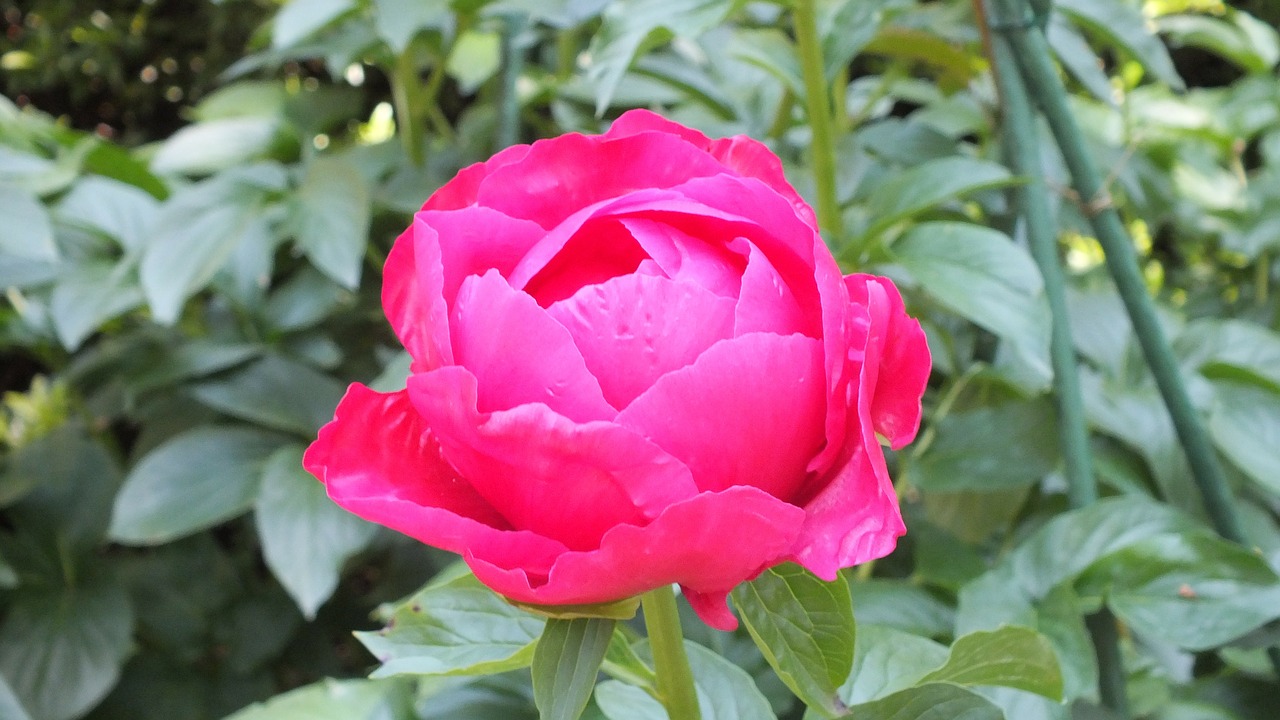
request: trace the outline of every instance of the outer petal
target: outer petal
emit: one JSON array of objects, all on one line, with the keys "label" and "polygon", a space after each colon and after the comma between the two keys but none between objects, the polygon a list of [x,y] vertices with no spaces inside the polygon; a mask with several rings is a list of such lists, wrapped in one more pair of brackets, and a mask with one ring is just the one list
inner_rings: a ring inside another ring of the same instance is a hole
[{"label": "outer petal", "polygon": [[413,226],[415,246],[419,260],[417,266],[420,278],[440,277],[440,294],[450,308],[464,279],[472,275],[480,275],[494,268],[506,278],[525,254],[545,235],[545,231],[535,223],[506,216],[488,208],[473,207],[455,211],[423,211],[415,215]]},{"label": "outer petal", "polygon": [[486,501],[441,458],[439,447],[403,391],[384,395],[357,383],[351,386],[337,408],[334,420],[324,426],[304,456],[304,467],[324,483],[330,496],[338,505],[362,517],[411,536],[419,541],[458,553],[469,551],[488,557],[503,557],[503,561],[538,572],[547,570],[565,548],[562,544],[526,531],[515,531]]},{"label": "outer petal", "polygon": [[381,297],[385,313],[394,331],[413,359],[413,367],[417,370],[428,370],[454,362],[449,338],[448,313],[441,291],[442,271],[438,245],[431,243],[419,249],[416,237],[421,225],[416,222],[395,241],[383,269],[384,281]]},{"label": "outer petal", "polygon": [[805,512],[754,488],[734,487],[718,493],[704,493],[671,506],[646,527],[622,525],[609,530],[596,551],[570,552],[560,556],[546,579],[535,578],[518,567],[500,564],[473,552],[464,556],[480,580],[503,595],[519,601],[544,604],[569,604],[602,602],[633,596],[674,582],[679,583],[693,595],[705,596],[695,608],[709,625],[729,631],[737,625],[724,606],[724,596],[736,585],[778,562],[795,538]]},{"label": "outer petal", "polygon": [[497,168],[481,181],[475,202],[514,217],[531,220],[546,228],[554,227],[578,210],[604,200],[621,197],[640,189],[673,187],[691,178],[723,174],[724,166],[706,153],[698,152],[680,138],[656,133],[614,138],[570,134],[534,143],[520,162]]},{"label": "outer petal", "polygon": [[620,424],[640,432],[689,466],[700,489],[715,492],[735,485],[754,486],[786,501],[806,481],[806,464],[821,447],[825,400],[820,341],[800,335],[781,336],[758,332],[719,342],[703,353],[694,364],[665,375],[617,416]]},{"label": "outer petal", "polygon": [[[860,392],[871,392],[870,419],[875,431],[886,438],[894,449],[902,448],[915,437],[921,419],[921,399],[929,378],[931,366],[929,349],[920,323],[907,315],[900,293],[889,279],[868,275],[851,275],[844,278],[852,303],[866,306],[870,315],[870,324],[867,330],[865,364],[877,370],[869,385],[865,381]],[[865,377],[871,374],[868,368],[863,371]]]},{"label": "outer petal", "polygon": [[571,297],[551,305],[547,310],[548,314],[569,330],[590,371],[599,381],[605,397],[615,407],[625,407],[664,374],[693,363],[701,353],[717,341],[732,336],[735,303],[698,285],[644,274],[632,274],[584,287]]},{"label": "outer petal", "polygon": [[452,179],[439,189],[424,203],[422,210],[456,210],[476,204],[479,187],[484,180],[497,169],[520,162],[530,151],[530,145],[522,144],[507,147],[483,162],[476,163],[463,169]]},{"label": "outer petal", "polygon": [[905,532],[895,493],[888,475],[881,449],[869,429],[859,428],[858,433],[825,487],[805,505],[806,519],[791,558],[827,581],[835,580],[838,570],[884,556],[894,549],[897,538]]},{"label": "outer petal", "polygon": [[751,137],[743,135],[712,140],[702,133],[669,120],[648,110],[638,109],[626,112],[614,122],[605,136],[618,137],[649,132],[656,132],[679,136],[695,147],[708,153],[736,174],[760,180],[789,200],[799,217],[816,230],[817,224],[813,210],[799,195],[786,179],[781,162],[767,146]]},{"label": "outer petal", "polygon": [[513,288],[493,269],[481,276],[471,276],[465,280],[454,304],[451,325],[454,356],[457,364],[467,368],[479,382],[479,407],[482,412],[508,409],[528,403],[542,403],[565,416],[580,421],[610,419],[617,413],[605,400],[598,382],[590,373],[568,330],[553,319],[529,296]]},{"label": "outer petal", "polygon": [[539,404],[525,405],[509,411],[489,413],[477,411],[476,377],[457,366],[409,377],[408,394],[440,443],[444,456],[514,528],[531,530],[579,551],[598,547],[604,533],[617,525],[644,524],[671,504],[685,499],[696,493],[688,468],[639,435],[610,422],[575,423]]}]

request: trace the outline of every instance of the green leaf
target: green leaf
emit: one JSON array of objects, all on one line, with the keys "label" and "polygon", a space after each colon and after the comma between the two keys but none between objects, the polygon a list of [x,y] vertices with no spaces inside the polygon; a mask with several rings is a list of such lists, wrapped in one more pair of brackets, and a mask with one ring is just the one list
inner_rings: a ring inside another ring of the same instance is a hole
[{"label": "green leaf", "polygon": [[1202,531],[1189,533],[1167,533],[1144,539],[1119,550],[1092,567],[1080,582],[1083,592],[1101,592],[1116,615],[1139,633],[1195,651],[1218,647],[1280,616],[1280,577],[1254,552]]},{"label": "green leaf", "polygon": [[646,691],[634,685],[615,680],[609,680],[597,684],[594,694],[595,702],[607,720],[670,720],[669,716],[662,704]]},{"label": "green leaf", "polygon": [[3,675],[0,675],[0,716],[6,720],[32,720],[31,717],[21,705],[21,703]]},{"label": "green leaf", "polygon": [[599,670],[613,635],[616,621],[596,618],[567,619],[548,619],[533,655],[531,668],[535,703],[543,720],[576,720],[581,716],[591,697]]},{"label": "green leaf", "polygon": [[421,31],[428,28],[443,29],[451,26],[453,19],[449,0],[374,0],[374,23],[378,34],[387,44],[393,53],[398,54],[404,52],[413,38]]},{"label": "green leaf", "polygon": [[1010,185],[1018,180],[1003,166],[997,163],[963,157],[947,157],[921,163],[890,176],[873,190],[865,203],[871,214],[871,223],[865,233],[867,237],[877,236],[895,224],[943,203],[981,190]]},{"label": "green leaf", "polygon": [[412,693],[410,684],[400,680],[337,680],[327,679],[277,696],[264,703],[254,703],[224,720],[409,720],[415,717],[412,711]]},{"label": "green leaf", "polygon": [[665,41],[673,36],[694,37],[721,22],[738,4],[738,0],[727,2],[720,0],[617,0],[606,7],[601,28],[591,42],[589,52],[593,60],[587,75],[595,83],[597,97],[596,112],[601,115],[608,108],[622,78],[633,60],[646,44]]},{"label": "green leaf", "polygon": [[1178,336],[1174,344],[1185,365],[1197,369],[1208,378],[1244,379],[1265,384],[1280,393],[1280,335],[1256,323],[1235,319],[1202,319],[1191,323]]},{"label": "green leaf", "polygon": [[284,48],[292,46],[347,12],[355,8],[351,0],[292,0],[285,4],[275,16],[272,27],[272,47],[277,48]]},{"label": "green leaf", "polygon": [[14,186],[0,183],[0,216],[5,220],[0,225],[0,253],[12,255],[23,259],[56,262],[59,258],[59,252],[54,240],[52,224],[45,208],[33,194]]},{"label": "green leaf", "polygon": [[856,622],[860,625],[866,623],[887,626],[922,636],[941,636],[950,634],[954,623],[953,613],[950,607],[936,598],[920,585],[897,580],[875,579],[867,581],[851,583],[851,588]]},{"label": "green leaf", "polygon": [[1255,482],[1272,493],[1280,495],[1280,395],[1268,389],[1246,384],[1222,381],[1214,383],[1216,398],[1209,422],[1209,429],[1216,444],[1229,459]]},{"label": "green leaf", "polygon": [[457,82],[461,92],[468,95],[475,93],[483,84],[496,75],[501,66],[500,35],[496,32],[484,32],[469,30],[460,34],[453,44],[446,65],[448,75]]},{"label": "green leaf", "polygon": [[934,440],[911,466],[911,481],[923,490],[942,491],[973,490],[978,491],[1010,488],[1038,483],[1057,466],[1060,458],[1055,410],[1049,400],[1040,399],[1029,402],[1014,402],[963,412],[950,413],[937,423]]},{"label": "green leaf", "polygon": [[1207,50],[1235,64],[1248,73],[1266,73],[1280,61],[1280,48],[1276,30],[1243,12],[1227,8],[1225,17],[1221,18],[1203,14],[1189,14],[1166,15],[1156,19],[1157,26],[1175,47],[1194,47]]},{"label": "green leaf", "polygon": [[269,151],[281,130],[280,119],[269,117],[239,117],[201,122],[183,127],[163,142],[152,158],[151,167],[155,173],[165,174],[204,175],[227,169],[261,157]]},{"label": "green leaf", "polygon": [[373,537],[376,527],[341,508],[329,499],[323,485],[302,468],[303,448],[294,446],[278,449],[266,462],[261,487],[255,506],[255,519],[266,562],[307,618],[311,618],[337,587],[340,572],[345,562],[364,548]]},{"label": "green leaf", "polygon": [[974,693],[959,686],[942,683],[931,683],[905,689],[882,699],[850,707],[848,718],[859,720],[1005,720],[1003,712],[989,701]]},{"label": "green leaf", "polygon": [[824,16],[819,26],[825,75],[829,79],[835,77],[840,68],[846,67],[853,59],[875,36],[885,19],[886,9],[894,5],[894,0],[845,0],[838,5],[835,12]]},{"label": "green leaf", "polygon": [[1194,523],[1171,507],[1142,498],[1107,498],[1087,507],[1058,515],[1044,525],[1019,546],[1007,559],[1022,586],[1034,598],[1044,597],[1056,585],[1074,578],[1094,563],[1110,554],[1158,534],[1195,529]]},{"label": "green leaf", "polygon": [[218,177],[174,195],[163,207],[144,252],[140,270],[142,287],[157,320],[164,324],[172,324],[178,317],[186,299],[203,288],[228,259],[237,246],[243,243],[271,243],[269,228],[252,191],[230,178]]},{"label": "green leaf", "polygon": [[354,166],[338,158],[326,157],[311,162],[296,193],[289,200],[285,225],[288,232],[294,235],[300,248],[317,268],[340,284],[352,289],[358,286],[366,247],[370,214],[370,195],[364,180]]},{"label": "green leaf", "polygon": [[65,349],[74,351],[104,323],[145,303],[144,294],[130,265],[95,261],[81,261],[60,275],[51,296],[49,309],[57,336]]},{"label": "green leaf", "polygon": [[767,570],[754,580],[739,586],[733,593],[736,606],[746,627],[764,656],[786,685],[809,706],[827,717],[837,717],[843,709],[838,697],[838,690],[848,676],[854,660],[855,625],[848,585],[840,578],[830,583],[822,581],[798,565],[786,564]]},{"label": "green leaf", "polygon": [[911,227],[892,247],[893,255],[923,290],[943,305],[1011,343],[1018,354],[1034,370],[1046,379],[1052,377],[1048,360],[1049,314],[1038,270],[1027,252],[1001,232],[981,226],[956,222],[928,222]]},{"label": "green leaf", "polygon": [[1102,61],[1084,39],[1061,13],[1052,13],[1046,29],[1046,38],[1057,57],[1074,78],[1098,100],[1110,104],[1114,103],[1113,90],[1108,77],[1104,71]]},{"label": "green leaf", "polygon": [[1063,688],[1061,671],[1055,654],[1048,640],[1032,629],[1015,626],[1008,626],[992,631],[979,631],[958,638],[953,645],[946,663],[923,678],[921,682],[944,682],[972,686],[983,685],[1009,687],[1034,693],[1056,700],[1061,699]]},{"label": "green leaf", "polygon": [[500,673],[529,666],[535,645],[544,625],[542,619],[514,607],[477,581],[473,576],[468,575],[439,586],[429,586],[397,607],[385,628],[376,632],[357,632],[356,636],[382,664],[373,677],[385,677],[400,674],[445,675],[471,675]]},{"label": "green leaf", "polygon": [[[686,651],[693,674],[702,720],[777,720],[768,701],[761,693],[749,674],[736,664],[692,641],[684,640]],[[613,680],[599,683],[595,695],[596,703],[608,720],[668,720],[668,715],[662,705],[649,694],[636,686]],[[652,654],[647,640],[642,640],[634,646],[637,654],[646,662],[652,662]]]},{"label": "green leaf", "polygon": [[859,624],[856,653],[852,671],[839,692],[846,705],[856,705],[880,699],[915,685],[931,671],[943,665],[948,660],[948,651],[945,646],[917,635],[885,626]]},{"label": "green leaf", "polygon": [[133,615],[127,594],[115,583],[89,581],[67,588],[15,593],[0,631],[0,673],[30,715],[41,720],[71,720],[82,715],[100,701],[116,683],[123,662],[131,647]]},{"label": "green leaf", "polygon": [[86,176],[79,179],[57,205],[57,219],[61,222],[102,233],[114,239],[124,248],[130,250],[141,248],[145,243],[158,214],[160,204],[152,195],[140,188],[115,180],[99,176]]},{"label": "green leaf", "polygon": [[1150,31],[1141,10],[1134,6],[1112,0],[1058,0],[1053,6],[1068,15],[1071,19],[1125,52],[1140,63],[1158,79],[1176,90],[1183,90],[1186,86],[1177,71],[1167,50],[1160,38]]},{"label": "green leaf", "polygon": [[116,499],[110,530],[111,538],[122,543],[147,545],[164,543],[240,515],[252,505],[258,493],[262,464],[281,443],[279,436],[252,429],[231,427],[203,427],[180,434],[160,445],[139,460],[127,477]]},{"label": "green leaf", "polygon": [[192,392],[201,402],[228,415],[287,432],[296,432],[308,437],[313,436],[318,428],[333,417],[334,410],[345,389],[338,381],[303,364],[275,355],[267,355],[232,371],[224,378],[204,382],[193,386]]},{"label": "green leaf", "polygon": [[632,638],[625,625],[615,623],[615,629],[610,640],[609,645],[602,663],[602,670],[610,676],[647,690],[654,690],[656,678],[654,671],[639,658],[632,646]]}]

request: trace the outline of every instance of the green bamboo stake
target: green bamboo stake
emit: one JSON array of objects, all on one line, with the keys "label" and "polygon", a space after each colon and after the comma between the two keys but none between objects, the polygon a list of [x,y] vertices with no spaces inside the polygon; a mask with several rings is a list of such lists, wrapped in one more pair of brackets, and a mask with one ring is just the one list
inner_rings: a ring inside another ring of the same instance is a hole
[{"label": "green bamboo stake", "polygon": [[517,81],[523,70],[523,48],[520,43],[520,35],[524,30],[527,21],[524,14],[514,12],[503,15],[500,42],[501,72],[501,94],[496,138],[499,149],[513,145],[518,141],[519,105],[517,94]]},{"label": "green bamboo stake", "polygon": [[1153,301],[1148,294],[1131,241],[1088,150],[1066,100],[1066,93],[1052,61],[1050,50],[1042,33],[1034,26],[1031,14],[1018,0],[994,0],[1001,20],[995,26],[1009,42],[1024,81],[1045,115],[1069,169],[1074,186],[1106,256],[1106,264],[1128,312],[1145,357],[1173,421],[1197,485],[1214,526],[1223,537],[1243,544],[1245,536],[1234,500],[1227,485],[1215,451],[1189,397],[1170,346],[1159,323]]},{"label": "green bamboo stake", "polygon": [[[1012,188],[1016,206],[1025,223],[1029,247],[1042,275],[1052,320],[1051,351],[1061,440],[1063,445],[1070,506],[1080,508],[1092,504],[1098,496],[1088,439],[1088,432],[1066,302],[1066,281],[1059,259],[1050,201],[1038,153],[1039,140],[1032,107],[1007,39],[989,36],[982,0],[972,0],[989,48],[1003,112],[1002,117],[1003,138],[1008,162],[1014,173],[1024,178],[1025,182]],[[1100,695],[1104,705],[1126,720],[1131,717],[1126,690],[1126,680],[1115,618],[1107,608],[1086,618],[1098,662]]]},{"label": "green bamboo stake", "polygon": [[[1188,395],[1171,348],[1158,321],[1154,304],[1147,292],[1133,246],[1069,108],[1064,87],[1057,74],[1046,39],[1036,24],[1036,12],[1019,0],[994,0],[999,21],[994,27],[1008,40],[1024,82],[1041,108],[1051,128],[1072,177],[1072,182],[1105,253],[1107,266],[1126,307],[1143,352],[1173,422],[1192,471],[1193,477],[1214,527],[1223,538],[1242,544],[1248,543],[1235,502],[1222,471],[1217,455]],[[1276,674],[1280,677],[1280,648],[1272,647],[1266,650]],[[1043,0],[1034,0],[1042,16],[1047,8]]]}]

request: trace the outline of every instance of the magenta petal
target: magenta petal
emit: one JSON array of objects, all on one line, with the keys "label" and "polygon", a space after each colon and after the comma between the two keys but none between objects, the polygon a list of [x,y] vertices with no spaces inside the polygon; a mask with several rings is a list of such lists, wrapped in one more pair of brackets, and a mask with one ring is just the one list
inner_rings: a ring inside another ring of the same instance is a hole
[{"label": "magenta petal", "polygon": [[441,292],[443,274],[438,247],[432,244],[419,249],[417,238],[422,227],[416,222],[396,239],[384,266],[384,281],[381,298],[385,313],[393,329],[413,360],[413,368],[423,371],[453,363],[448,323],[448,313]]},{"label": "magenta petal", "polygon": [[665,375],[619,414],[617,422],[640,433],[688,465],[700,490],[717,491],[736,485],[753,486],[785,500],[806,480],[806,464],[821,447],[825,401],[820,341],[800,335],[782,336],[758,332],[719,342],[704,352],[694,364]]},{"label": "magenta petal", "polygon": [[518,601],[545,604],[595,603],[633,596],[673,583],[679,583],[692,595],[712,599],[694,606],[711,626],[730,630],[736,623],[728,613],[713,606],[715,598],[722,599],[734,587],[780,561],[791,546],[804,519],[804,511],[750,487],[734,487],[718,493],[703,493],[669,507],[647,526],[622,525],[607,531],[597,550],[565,553],[556,562],[546,579],[531,578],[529,573],[487,559],[475,552],[464,556],[479,579],[497,592]]},{"label": "magenta petal", "polygon": [[724,172],[724,166],[705,152],[700,152],[678,137],[654,133],[615,138],[570,134],[534,143],[521,162],[498,168],[482,180],[476,196],[477,203],[514,217],[531,220],[548,229],[554,227],[579,210],[605,200],[622,197],[637,190],[673,187],[691,178],[709,176]]},{"label": "magenta petal", "polygon": [[668,223],[646,217],[641,212],[621,219],[620,223],[669,278],[697,284],[723,297],[737,297],[740,286],[740,279],[745,267],[747,243],[732,234],[710,233],[694,236]]},{"label": "magenta petal", "polygon": [[477,378],[479,385],[479,408],[481,412],[504,410],[528,403],[542,403],[566,417],[580,421],[610,419],[617,413],[605,400],[597,380],[590,373],[568,330],[553,319],[529,296],[513,288],[493,269],[481,276],[470,276],[464,281],[455,301],[451,321],[454,356],[457,364],[467,368]]},{"label": "magenta petal", "polygon": [[888,475],[881,448],[871,433],[859,428],[859,436],[851,440],[844,456],[826,485],[804,508],[807,515],[792,558],[826,581],[834,580],[840,569],[885,556],[893,550],[897,540],[905,531],[894,490]]},{"label": "magenta petal", "polygon": [[531,146],[524,144],[508,146],[485,161],[473,164],[462,170],[453,178],[434,193],[422,206],[421,210],[455,210],[475,205],[479,189],[483,181],[497,169],[520,162],[529,152]]},{"label": "magenta petal", "polygon": [[605,397],[614,407],[624,408],[664,374],[693,363],[701,353],[717,341],[732,336],[735,303],[697,285],[644,274],[634,274],[615,278],[603,283],[584,287],[571,297],[551,305],[547,310],[548,314],[569,330],[590,371],[599,381]]},{"label": "magenta petal", "polygon": [[756,332],[768,332],[781,335],[802,333],[812,325],[806,318],[790,288],[768,261],[760,250],[753,246],[750,251],[748,263],[741,280],[741,288],[735,312],[734,335],[740,335]]},{"label": "magenta petal", "polygon": [[707,147],[710,154],[738,174],[760,180],[787,199],[798,217],[814,230],[818,229],[816,217],[810,205],[804,201],[786,179],[780,159],[762,143],[748,136],[736,136],[710,141]]},{"label": "magenta petal", "polygon": [[921,418],[921,399],[928,381],[931,367],[930,356],[924,333],[918,321],[907,315],[901,295],[890,280],[870,275],[848,275],[845,280],[852,302],[868,307],[869,319],[863,363],[863,385],[860,392],[873,394],[870,404],[870,421],[875,431],[886,438],[893,449],[902,448],[915,437]]},{"label": "magenta petal", "polygon": [[562,544],[528,532],[511,530],[508,522],[441,458],[438,446],[404,392],[381,394],[359,384],[351,385],[336,411],[335,419],[321,428],[318,437],[304,454],[304,467],[326,485],[328,494],[338,505],[366,519],[386,526],[428,544],[459,553],[469,551],[528,567],[549,569],[554,559],[566,549]]},{"label": "magenta petal", "polygon": [[510,217],[484,207],[470,207],[454,211],[423,211],[416,214],[413,221],[414,239],[418,252],[417,270],[424,278],[429,277],[440,284],[440,293],[449,307],[453,306],[454,299],[464,279],[472,275],[480,275],[494,268],[506,278],[521,259],[543,236],[546,232],[535,223]]},{"label": "magenta petal", "polygon": [[[683,594],[696,614],[710,627],[730,633],[738,628],[738,621],[728,606],[729,591],[720,591],[705,593],[698,593],[684,586]],[[755,578],[749,577],[743,580],[750,580]]]},{"label": "magenta petal", "polygon": [[503,412],[485,413],[477,410],[477,379],[462,367],[453,366],[409,377],[408,393],[438,439],[445,457],[514,528],[530,530],[576,549],[596,548],[604,532],[618,525],[643,524],[671,504],[692,496],[697,491],[685,466],[637,434],[610,422],[576,423],[539,404],[527,405]]}]

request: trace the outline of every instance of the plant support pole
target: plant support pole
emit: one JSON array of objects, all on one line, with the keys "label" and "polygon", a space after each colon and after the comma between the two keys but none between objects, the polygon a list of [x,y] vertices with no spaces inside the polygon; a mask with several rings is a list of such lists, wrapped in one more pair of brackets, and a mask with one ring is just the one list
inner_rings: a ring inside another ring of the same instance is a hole
[{"label": "plant support pole", "polygon": [[[986,39],[1002,108],[1001,124],[1007,161],[1014,173],[1024,178],[1025,183],[1012,188],[1018,213],[1023,220],[1030,249],[1042,275],[1051,316],[1051,351],[1060,433],[1066,469],[1069,503],[1074,508],[1086,507],[1096,501],[1098,494],[1093,473],[1087,426],[1066,300],[1066,280],[1058,254],[1050,200],[1039,156],[1039,143],[1033,110],[1007,38],[990,35],[982,0],[972,0]],[[1098,660],[1100,696],[1103,704],[1125,719],[1131,718],[1126,691],[1126,676],[1120,651],[1116,620],[1106,607],[1085,619]]]},{"label": "plant support pole", "polygon": [[[1008,40],[1024,82],[1042,109],[1072,177],[1073,184],[1105,254],[1107,266],[1127,310],[1144,355],[1169,412],[1192,471],[1193,477],[1214,527],[1223,538],[1247,545],[1242,523],[1213,445],[1191,402],[1171,348],[1158,321],[1154,304],[1147,292],[1132,243],[1069,108],[1064,87],[1052,63],[1049,47],[1030,7],[1020,0],[993,0],[998,10],[995,28]],[[1280,678],[1280,648],[1269,647],[1266,654]]]},{"label": "plant support pole", "polygon": [[996,27],[1010,43],[1024,81],[1043,111],[1072,176],[1072,182],[1106,256],[1106,264],[1129,315],[1145,357],[1170,414],[1206,508],[1220,536],[1243,544],[1245,537],[1236,507],[1213,447],[1186,390],[1175,357],[1159,323],[1155,308],[1142,277],[1133,245],[1068,106],[1065,90],[1052,63],[1049,47],[1042,33],[1035,28],[1028,8],[1017,0],[994,0],[1000,10]]},{"label": "plant support pole", "polygon": [[835,153],[833,135],[833,124],[829,85],[826,80],[822,50],[816,19],[815,0],[796,0],[792,15],[802,69],[807,113],[812,134],[810,153],[815,182],[817,219],[829,245],[838,247],[842,239],[842,226],[836,191]]}]

